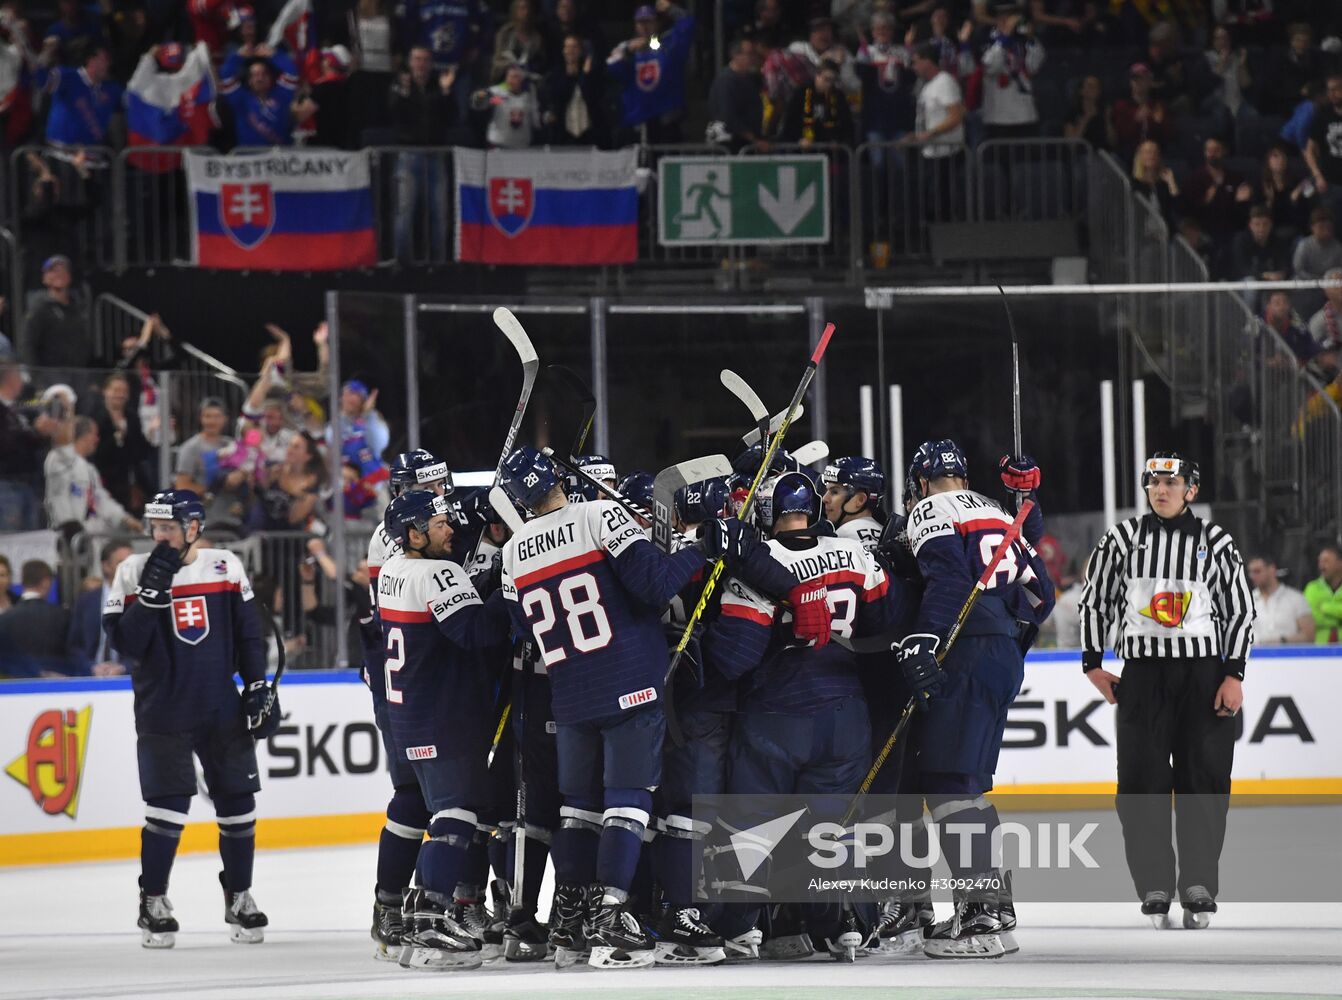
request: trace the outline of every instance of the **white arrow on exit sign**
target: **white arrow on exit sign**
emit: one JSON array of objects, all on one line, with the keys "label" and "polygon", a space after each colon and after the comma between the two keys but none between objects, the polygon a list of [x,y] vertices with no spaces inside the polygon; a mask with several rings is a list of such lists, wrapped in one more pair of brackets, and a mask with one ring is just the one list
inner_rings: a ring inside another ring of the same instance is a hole
[{"label": "white arrow on exit sign", "polygon": [[778,171],[778,192],[776,196],[763,184],[758,185],[760,206],[784,235],[790,235],[815,206],[816,195],[814,183],[806,185],[801,192],[797,191],[797,168],[793,166],[779,166]]}]

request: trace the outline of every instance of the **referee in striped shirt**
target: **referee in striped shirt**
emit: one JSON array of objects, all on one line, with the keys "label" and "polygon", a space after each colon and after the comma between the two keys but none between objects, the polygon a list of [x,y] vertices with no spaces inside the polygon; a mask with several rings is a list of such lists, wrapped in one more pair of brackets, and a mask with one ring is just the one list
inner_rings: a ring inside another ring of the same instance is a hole
[{"label": "referee in striped shirt", "polygon": [[[1145,464],[1142,481],[1151,510],[1109,528],[1089,558],[1080,606],[1084,672],[1109,703],[1117,703],[1118,815],[1123,829],[1127,861],[1143,911],[1158,928],[1168,927],[1171,893],[1178,887],[1185,928],[1206,927],[1216,907],[1219,862],[1229,805],[1236,716],[1243,702],[1241,683],[1253,639],[1254,601],[1244,562],[1231,536],[1217,525],[1200,520],[1187,507],[1198,494],[1198,465],[1174,452],[1158,452]],[[1101,666],[1106,637],[1111,627],[1116,629],[1115,653],[1124,661],[1121,679]],[[1171,841],[1170,792],[1176,794],[1178,865]]]}]

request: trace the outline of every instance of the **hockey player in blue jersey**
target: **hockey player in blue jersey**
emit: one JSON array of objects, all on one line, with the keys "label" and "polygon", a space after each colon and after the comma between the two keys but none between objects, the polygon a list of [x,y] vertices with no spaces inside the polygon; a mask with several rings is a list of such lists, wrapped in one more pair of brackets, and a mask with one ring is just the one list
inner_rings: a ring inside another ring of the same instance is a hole
[{"label": "hockey player in blue jersey", "polygon": [[[772,600],[735,578],[722,596],[722,613],[705,638],[705,659],[728,678],[745,677],[740,710],[732,737],[729,793],[845,795],[856,791],[871,761],[871,733],[856,655],[835,642],[819,648],[778,641],[772,626],[776,615],[787,616]],[[820,517],[820,500],[808,476],[790,471],[763,484],[757,509],[760,526],[772,536],[767,545],[774,558],[791,569],[799,582],[822,590],[831,609],[833,633],[844,638],[884,632],[906,616],[907,592],[899,582],[894,583],[856,539],[839,539]],[[806,908],[811,933],[824,940],[834,957],[851,957],[862,940],[853,913],[822,905]],[[807,936],[775,931],[772,953],[780,957],[801,957],[811,952]],[[755,925],[758,908],[732,908],[723,929],[727,935]]]},{"label": "hockey player in blue jersey", "polygon": [[1022,685],[1024,652],[1017,609],[1029,609],[1032,622],[1041,623],[1052,609],[1054,594],[1045,567],[1028,540],[1034,528],[1008,548],[987,590],[980,597],[943,664],[936,662],[936,651],[946,640],[964,603],[1014,519],[998,503],[969,489],[967,461],[953,440],[928,441],[919,448],[909,472],[919,497],[909,516],[909,540],[925,585],[915,631],[901,643],[898,655],[903,674],[922,713],[911,741],[917,752],[918,790],[925,798],[933,821],[945,830],[950,824],[974,824],[967,865],[958,849],[944,850],[954,875],[986,887],[955,892],[955,915],[928,931],[923,951],[933,957],[993,958],[1018,950],[1010,932],[1016,920],[1006,884],[993,859],[992,838],[998,824],[995,808],[983,796],[992,786],[1008,709]]},{"label": "hockey player in blue jersey", "polygon": [[427,841],[419,851],[416,888],[406,897],[401,965],[410,968],[439,969],[472,968],[481,965],[482,933],[470,924],[456,893],[469,864],[468,854],[477,830],[476,809],[482,795],[491,701],[484,653],[507,642],[508,620],[500,598],[483,603],[461,566],[447,560],[452,532],[446,499],[426,490],[409,490],[391,502],[384,516],[384,527],[398,549],[384,562],[378,577],[378,606],[384,639],[384,674],[388,716],[397,754],[411,763],[430,815]]},{"label": "hockey player in blue jersey", "polygon": [[[371,598],[371,616],[360,625],[365,677],[371,691],[375,717],[387,756],[393,789],[379,841],[372,930],[377,959],[397,962],[401,952],[402,908],[405,891],[409,888],[430,816],[410,762],[396,752],[388,717],[382,629],[378,613],[377,586],[382,566],[398,548],[384,524],[379,524],[369,541],[367,553]],[[412,489],[427,490],[437,496],[451,496],[454,487],[446,464],[422,448],[397,455],[389,470],[389,490],[393,499]]]},{"label": "hockey player in blue jersey", "polygon": [[856,539],[869,552],[874,552],[882,532],[882,522],[877,518],[885,488],[885,474],[873,460],[857,456],[837,458],[825,467],[821,475],[821,483],[825,489],[822,498],[825,518],[835,527],[837,537]]},{"label": "hockey player in blue jersey", "polygon": [[[166,895],[170,873],[197,783],[192,754],[199,760],[218,821],[226,922],[234,942],[261,943],[268,922],[251,897],[255,836],[255,794],[260,788],[254,740],[271,736],[281,719],[277,701],[267,710],[266,656],[261,622],[246,571],[233,552],[198,545],[205,523],[205,508],[196,493],[182,490],[160,492],[145,506],[144,521],[157,544],[151,553],[130,556],[121,563],[109,587],[102,622],[112,644],[129,662],[133,690],[139,776],[146,817],[141,839],[140,925],[144,948],[172,948],[179,928]],[[234,674],[240,675],[245,688],[240,700]]]},{"label": "hockey player in blue jersey", "polygon": [[660,611],[705,564],[697,548],[663,556],[619,504],[604,499],[572,506],[550,460],[532,448],[520,447],[504,460],[501,481],[508,494],[535,516],[504,547],[503,587],[518,625],[533,637],[548,671],[557,736],[560,789],[564,803],[552,850],[557,882],[550,929],[558,963],[570,963],[586,952],[593,967],[604,968],[637,967],[653,962],[654,944],[626,906],[652,809],[652,791],[660,782],[665,720],[661,701],[668,658]]}]

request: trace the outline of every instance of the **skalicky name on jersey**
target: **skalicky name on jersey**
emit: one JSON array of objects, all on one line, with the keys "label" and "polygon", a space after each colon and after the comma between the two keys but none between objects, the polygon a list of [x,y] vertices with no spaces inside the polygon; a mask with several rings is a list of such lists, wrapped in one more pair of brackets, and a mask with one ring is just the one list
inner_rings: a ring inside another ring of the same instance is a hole
[{"label": "skalicky name on jersey", "polygon": [[560,524],[553,528],[539,532],[533,536],[518,540],[516,550],[516,559],[525,560],[574,543],[576,539],[574,522]]}]

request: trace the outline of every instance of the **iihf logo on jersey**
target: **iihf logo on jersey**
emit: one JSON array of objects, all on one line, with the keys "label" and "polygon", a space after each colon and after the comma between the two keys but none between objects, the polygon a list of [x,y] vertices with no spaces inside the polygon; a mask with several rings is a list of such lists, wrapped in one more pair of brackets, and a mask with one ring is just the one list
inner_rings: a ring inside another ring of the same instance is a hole
[{"label": "iihf logo on jersey", "polygon": [[247,250],[255,248],[269,235],[274,225],[275,215],[273,193],[270,185],[262,183],[243,183],[239,184],[221,184],[218,205],[219,221],[227,236],[238,246]]},{"label": "iihf logo on jersey", "polygon": [[494,225],[509,238],[517,236],[530,224],[534,210],[534,188],[531,178],[503,178],[493,177],[489,179],[488,204],[489,215]]},{"label": "iihf logo on jersey", "polygon": [[194,596],[173,599],[173,629],[180,640],[191,645],[197,645],[209,635],[208,605],[204,596]]}]

